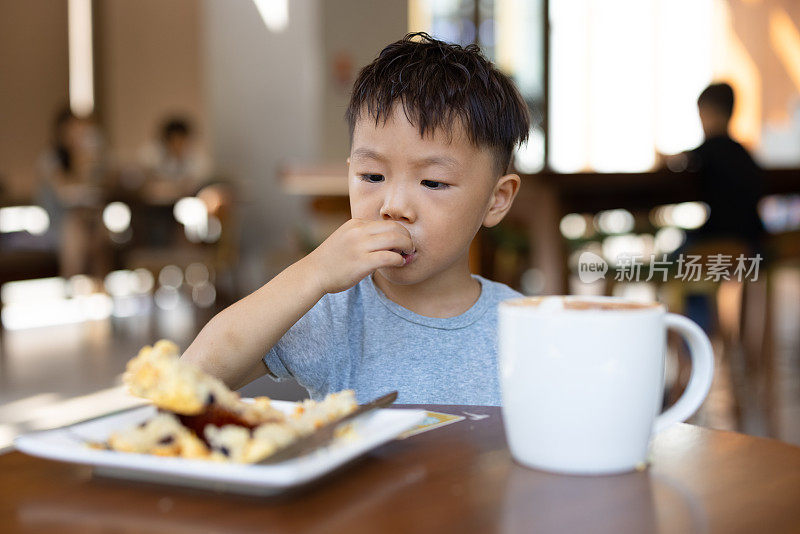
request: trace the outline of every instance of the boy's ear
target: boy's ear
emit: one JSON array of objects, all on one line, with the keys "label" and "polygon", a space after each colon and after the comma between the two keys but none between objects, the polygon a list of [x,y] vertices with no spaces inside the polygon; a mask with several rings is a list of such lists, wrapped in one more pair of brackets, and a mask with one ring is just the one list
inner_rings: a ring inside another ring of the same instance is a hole
[{"label": "boy's ear", "polygon": [[483,226],[490,228],[496,226],[505,216],[510,209],[514,199],[518,193],[521,182],[520,177],[516,174],[509,174],[501,177],[498,181],[493,190],[489,203],[489,207],[483,221]]}]

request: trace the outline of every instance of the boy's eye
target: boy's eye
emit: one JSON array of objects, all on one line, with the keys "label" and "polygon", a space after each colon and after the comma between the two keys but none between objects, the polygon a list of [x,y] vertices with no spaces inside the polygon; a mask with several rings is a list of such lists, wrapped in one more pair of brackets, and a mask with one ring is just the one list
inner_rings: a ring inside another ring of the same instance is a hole
[{"label": "boy's eye", "polygon": [[442,182],[430,180],[422,180],[421,183],[424,186],[430,189],[445,189],[450,186]]},{"label": "boy's eye", "polygon": [[364,181],[370,183],[378,183],[383,181],[384,179],[383,175],[377,174],[361,174],[360,176],[363,182]]}]

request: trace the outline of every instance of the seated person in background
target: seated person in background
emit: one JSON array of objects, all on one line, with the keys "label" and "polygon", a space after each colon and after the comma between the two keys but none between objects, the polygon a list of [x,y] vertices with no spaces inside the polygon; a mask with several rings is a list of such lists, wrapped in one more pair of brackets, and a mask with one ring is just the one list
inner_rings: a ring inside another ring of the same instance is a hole
[{"label": "seated person in background", "polygon": [[529,112],[512,81],[489,62],[475,45],[464,48],[436,40],[425,34],[411,34],[385,48],[375,60],[361,71],[355,83],[347,113],[351,137],[348,178],[351,218],[306,257],[293,264],[260,289],[221,312],[206,325],[182,357],[237,389],[265,373],[278,380],[294,378],[316,399],[343,389],[354,389],[360,403],[397,389],[400,403],[501,405],[497,355],[497,303],[521,295],[507,286],[470,273],[468,259],[469,246],[481,226],[495,227],[507,214],[518,191],[520,177],[506,173],[514,147],[528,136]]},{"label": "seated person in background", "polygon": [[734,91],[726,82],[709,85],[698,97],[698,110],[704,133],[705,141],[695,149],[673,158],[683,158],[677,165],[699,173],[701,200],[709,205],[710,217],[703,226],[688,234],[685,250],[708,241],[731,240],[739,241],[753,252],[760,251],[764,230],[757,208],[763,185],[763,172],[744,147],[730,137],[729,126],[734,106]]},{"label": "seated person in background", "polygon": [[58,251],[61,274],[65,277],[86,273],[102,278],[110,269],[110,258],[108,254],[108,233],[102,222],[103,187],[105,180],[101,154],[102,142],[98,131],[90,119],[77,117],[66,108],[57,114],[53,124],[52,145],[41,154],[37,163],[39,178],[38,202],[48,213],[50,220],[48,239]]},{"label": "seated person in background", "polygon": [[144,188],[145,199],[158,204],[169,204],[180,198],[193,195],[208,181],[210,174],[210,164],[206,155],[197,145],[192,126],[187,119],[177,117],[166,120],[160,129],[159,141],[145,146],[140,152],[140,162],[146,173],[147,177]]}]

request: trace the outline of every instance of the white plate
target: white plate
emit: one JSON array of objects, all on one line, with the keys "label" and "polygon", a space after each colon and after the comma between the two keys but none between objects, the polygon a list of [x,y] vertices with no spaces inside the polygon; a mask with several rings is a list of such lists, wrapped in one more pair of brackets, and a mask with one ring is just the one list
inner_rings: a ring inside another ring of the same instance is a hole
[{"label": "white plate", "polygon": [[[232,464],[93,449],[86,446],[86,441],[103,442],[115,431],[131,427],[155,415],[154,406],[144,406],[135,409],[52,430],[31,433],[17,437],[14,442],[17,449],[28,454],[49,459],[94,466],[98,475],[203,488],[218,491],[263,495],[271,494],[314,480],[372,449],[391,440],[400,434],[420,423],[426,416],[423,410],[388,409],[377,410],[359,418],[354,422],[355,438],[336,440],[326,447],[305,456],[273,465]],[[273,401],[272,406],[288,413],[296,404],[285,401]]]}]

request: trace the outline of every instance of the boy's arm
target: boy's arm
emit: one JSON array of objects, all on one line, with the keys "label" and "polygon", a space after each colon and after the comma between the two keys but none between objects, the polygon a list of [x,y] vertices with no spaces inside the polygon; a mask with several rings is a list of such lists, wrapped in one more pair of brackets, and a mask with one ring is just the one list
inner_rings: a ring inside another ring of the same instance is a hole
[{"label": "boy's arm", "polygon": [[315,305],[324,294],[316,279],[312,264],[306,257],[286,269],[261,288],[217,314],[201,331],[181,358],[198,366],[206,372],[220,379],[234,390],[267,373],[267,369],[261,360],[268,350],[276,344],[287,330]]},{"label": "boy's arm", "polygon": [[243,387],[253,381],[267,374],[270,370],[265,361],[262,359],[255,365],[243,379],[239,384],[233,386],[231,389],[237,390]]},{"label": "boy's arm", "polygon": [[313,252],[289,267],[261,288],[217,314],[201,331],[182,357],[222,381],[231,388],[238,388],[266,373],[266,367],[260,361],[282,336],[326,294],[346,290],[379,268],[391,266],[399,267],[405,264],[404,258],[396,250],[412,251],[413,245],[409,231],[399,223],[391,221],[367,221],[351,219],[340,227]]}]

